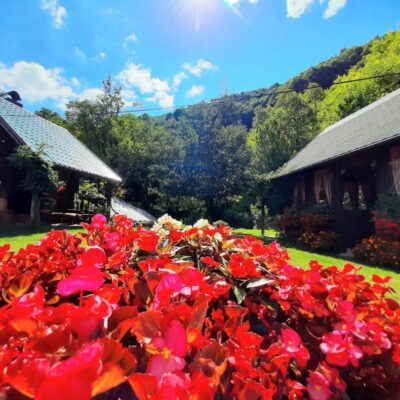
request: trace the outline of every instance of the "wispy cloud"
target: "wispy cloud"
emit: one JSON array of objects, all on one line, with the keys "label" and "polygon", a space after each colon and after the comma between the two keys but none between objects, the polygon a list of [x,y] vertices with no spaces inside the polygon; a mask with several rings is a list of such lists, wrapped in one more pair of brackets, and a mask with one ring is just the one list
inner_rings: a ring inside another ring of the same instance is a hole
[{"label": "wispy cloud", "polygon": [[75,51],[76,56],[82,60],[86,60],[86,56],[85,52],[81,49],[77,47],[76,46]]},{"label": "wispy cloud", "polygon": [[202,85],[193,85],[186,93],[186,97],[190,98],[198,96],[204,93],[205,87]]},{"label": "wispy cloud", "polygon": [[66,9],[64,6],[60,5],[58,0],[42,0],[41,4],[41,8],[49,13],[53,20],[53,26],[58,29],[60,29],[64,26],[67,15],[68,14]]},{"label": "wispy cloud", "polygon": [[209,61],[203,59],[199,59],[195,64],[185,63],[182,67],[193,75],[197,77],[201,77],[204,71],[207,71],[218,70],[218,66],[217,66],[213,64]]},{"label": "wispy cloud", "polygon": [[[300,18],[306,11],[310,9],[313,4],[318,2],[318,0],[287,0],[287,17],[292,18]],[[345,7],[347,0],[328,0],[327,6],[324,12],[323,17],[326,19],[330,18],[336,15],[341,9]],[[319,0],[319,3],[322,5],[326,0]]]},{"label": "wispy cloud", "polygon": [[127,36],[124,40],[124,46],[126,46],[130,43],[133,43],[138,41],[138,39],[136,35],[137,34],[132,33],[131,35]]},{"label": "wispy cloud", "polygon": [[343,8],[344,8],[347,2],[347,0],[329,0],[328,3],[328,5],[324,13],[324,18],[327,19],[334,16]]}]

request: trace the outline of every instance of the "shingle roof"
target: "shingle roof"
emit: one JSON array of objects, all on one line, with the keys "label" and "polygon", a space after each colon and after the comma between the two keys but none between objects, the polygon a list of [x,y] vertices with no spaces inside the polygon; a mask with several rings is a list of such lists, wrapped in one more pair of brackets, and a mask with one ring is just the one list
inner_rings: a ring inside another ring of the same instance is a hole
[{"label": "shingle roof", "polygon": [[120,182],[121,178],[67,130],[28,111],[0,97],[0,124],[20,145],[27,144],[33,151],[37,151],[42,144],[46,144],[45,151],[45,156],[46,160],[53,163],[58,166],[74,170],[94,176],[113,181]]},{"label": "shingle roof", "polygon": [[156,222],[156,218],[153,215],[122,200],[113,198],[111,206],[111,216],[119,214],[125,215],[131,218],[135,221],[141,223],[151,223]]},{"label": "shingle roof", "polygon": [[396,138],[400,138],[400,89],[399,89],[330,126],[321,133],[278,171],[274,177],[279,177],[303,170],[348,154],[356,152]]}]

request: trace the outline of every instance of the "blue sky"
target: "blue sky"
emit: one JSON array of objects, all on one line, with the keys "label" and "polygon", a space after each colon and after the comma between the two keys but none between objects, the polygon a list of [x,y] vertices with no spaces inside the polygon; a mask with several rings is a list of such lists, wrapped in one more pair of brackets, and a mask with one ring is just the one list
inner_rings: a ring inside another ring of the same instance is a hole
[{"label": "blue sky", "polygon": [[3,17],[0,26],[1,47],[0,56],[0,90],[16,90],[20,92],[25,107],[33,111],[45,106],[61,112],[67,101],[74,99],[93,98],[99,93],[102,80],[111,74],[122,88],[127,107],[138,102],[144,107],[167,107],[192,103],[218,96],[224,86],[232,93],[266,87],[276,82],[283,82],[304,69],[338,53],[342,48],[364,43],[377,35],[400,28],[400,0],[106,0],[1,0],[0,13]]}]

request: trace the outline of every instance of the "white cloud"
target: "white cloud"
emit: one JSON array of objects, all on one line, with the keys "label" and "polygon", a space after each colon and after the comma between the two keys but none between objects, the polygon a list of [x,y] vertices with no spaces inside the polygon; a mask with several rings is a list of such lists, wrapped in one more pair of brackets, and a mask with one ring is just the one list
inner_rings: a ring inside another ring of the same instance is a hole
[{"label": "white cloud", "polygon": [[324,13],[324,18],[327,19],[334,16],[343,8],[344,8],[347,2],[347,0],[329,0],[328,3],[328,5]]},{"label": "white cloud", "polygon": [[139,90],[141,94],[150,96],[145,100],[153,102],[157,102],[161,107],[172,107],[174,104],[174,88],[170,85],[168,81],[152,76],[152,69],[133,63],[128,63],[123,71],[120,72],[117,76],[118,81],[128,90],[135,89],[135,88]]},{"label": "white cloud", "polygon": [[197,77],[201,77],[204,71],[211,70],[217,70],[218,66],[215,65],[210,62],[203,59],[199,59],[196,63],[192,65],[186,62],[183,66],[184,69],[188,71],[192,74]]},{"label": "white cloud", "polygon": [[99,53],[99,55],[101,58],[105,58],[107,55],[107,53],[103,51]]},{"label": "white cloud", "polygon": [[127,46],[129,42],[130,43],[137,42],[138,40],[137,36],[133,33],[132,34],[126,37],[124,41],[124,46]]},{"label": "white cloud", "polygon": [[38,63],[32,62],[20,61],[9,67],[0,63],[0,88],[3,90],[15,90],[19,92],[23,101],[32,102],[41,101],[51,99],[57,102],[63,102],[64,100],[74,96],[73,90],[66,79],[62,77],[63,70],[60,68],[47,69]]},{"label": "white cloud", "polygon": [[[300,18],[314,3],[318,2],[318,0],[291,0],[287,0],[286,5],[287,3],[287,18]],[[327,8],[325,9],[323,17],[326,19],[335,16],[346,4],[348,0],[328,0]],[[322,5],[326,0],[319,0],[320,5]]]},{"label": "white cloud", "polygon": [[[61,68],[46,68],[40,64],[34,62],[20,61],[9,67],[0,63],[0,91],[6,91],[15,90],[20,94],[23,103],[32,103],[46,101],[52,101],[57,108],[64,109],[66,104],[71,100],[94,100],[103,93],[102,88],[87,88],[77,93],[72,86],[79,87],[80,83],[76,76],[68,80],[63,76],[64,70]],[[133,90],[123,89],[121,94],[126,106],[137,99],[137,97]]]},{"label": "white cloud", "polygon": [[60,5],[58,1],[59,0],[42,0],[41,4],[41,8],[46,11],[48,11],[53,20],[53,26],[58,29],[61,29],[64,25],[65,21],[64,21],[67,16],[67,11],[65,7]]},{"label": "white cloud", "polygon": [[200,95],[203,94],[205,87],[202,85],[193,85],[186,93],[186,97],[195,97]]},{"label": "white cloud", "polygon": [[76,46],[75,51],[76,56],[77,56],[82,60],[86,60],[86,55],[84,51],[77,47]]},{"label": "white cloud", "polygon": [[73,77],[72,79],[71,77],[71,82],[73,86],[79,87],[80,85],[80,84],[79,80],[75,77]]},{"label": "white cloud", "polygon": [[183,72],[180,72],[174,76],[173,79],[172,85],[174,88],[178,88],[181,84],[184,79],[187,79],[187,75]]},{"label": "white cloud", "polygon": [[316,0],[287,0],[287,17],[294,18],[300,18],[311,6],[315,1]]}]

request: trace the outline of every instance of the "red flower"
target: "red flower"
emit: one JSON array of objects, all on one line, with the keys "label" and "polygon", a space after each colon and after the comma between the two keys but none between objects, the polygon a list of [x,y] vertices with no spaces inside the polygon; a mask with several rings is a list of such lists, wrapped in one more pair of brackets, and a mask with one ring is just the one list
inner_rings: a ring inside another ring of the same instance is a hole
[{"label": "red flower", "polygon": [[234,253],[231,257],[230,262],[229,260],[228,266],[233,276],[237,278],[246,278],[257,277],[261,276],[261,272],[256,269],[256,265],[253,259],[244,257],[241,253]]},{"label": "red flower", "polygon": [[332,393],[329,387],[330,387],[329,381],[327,380],[325,376],[318,372],[311,372],[307,380],[308,381],[307,388],[311,400],[328,400],[331,396]]},{"label": "red flower", "polygon": [[349,362],[355,367],[359,366],[358,365],[358,360],[363,357],[363,353],[359,346],[353,344],[352,338],[348,336],[344,338],[340,332],[334,330],[334,332],[323,335],[323,341],[320,345],[321,351],[326,355],[326,359],[328,363],[332,365],[343,366],[347,366]]},{"label": "red flower", "polygon": [[139,247],[143,250],[149,252],[153,252],[156,250],[158,243],[159,237],[157,233],[156,232],[148,231],[141,231],[137,242]]},{"label": "red flower", "polygon": [[83,347],[73,356],[66,360],[53,365],[49,371],[47,378],[43,381],[38,390],[35,397],[36,400],[52,400],[56,399],[69,400],[87,400],[91,398],[92,388],[92,383],[100,373],[101,369],[101,358],[103,354],[103,347],[99,342],[94,342]]}]

